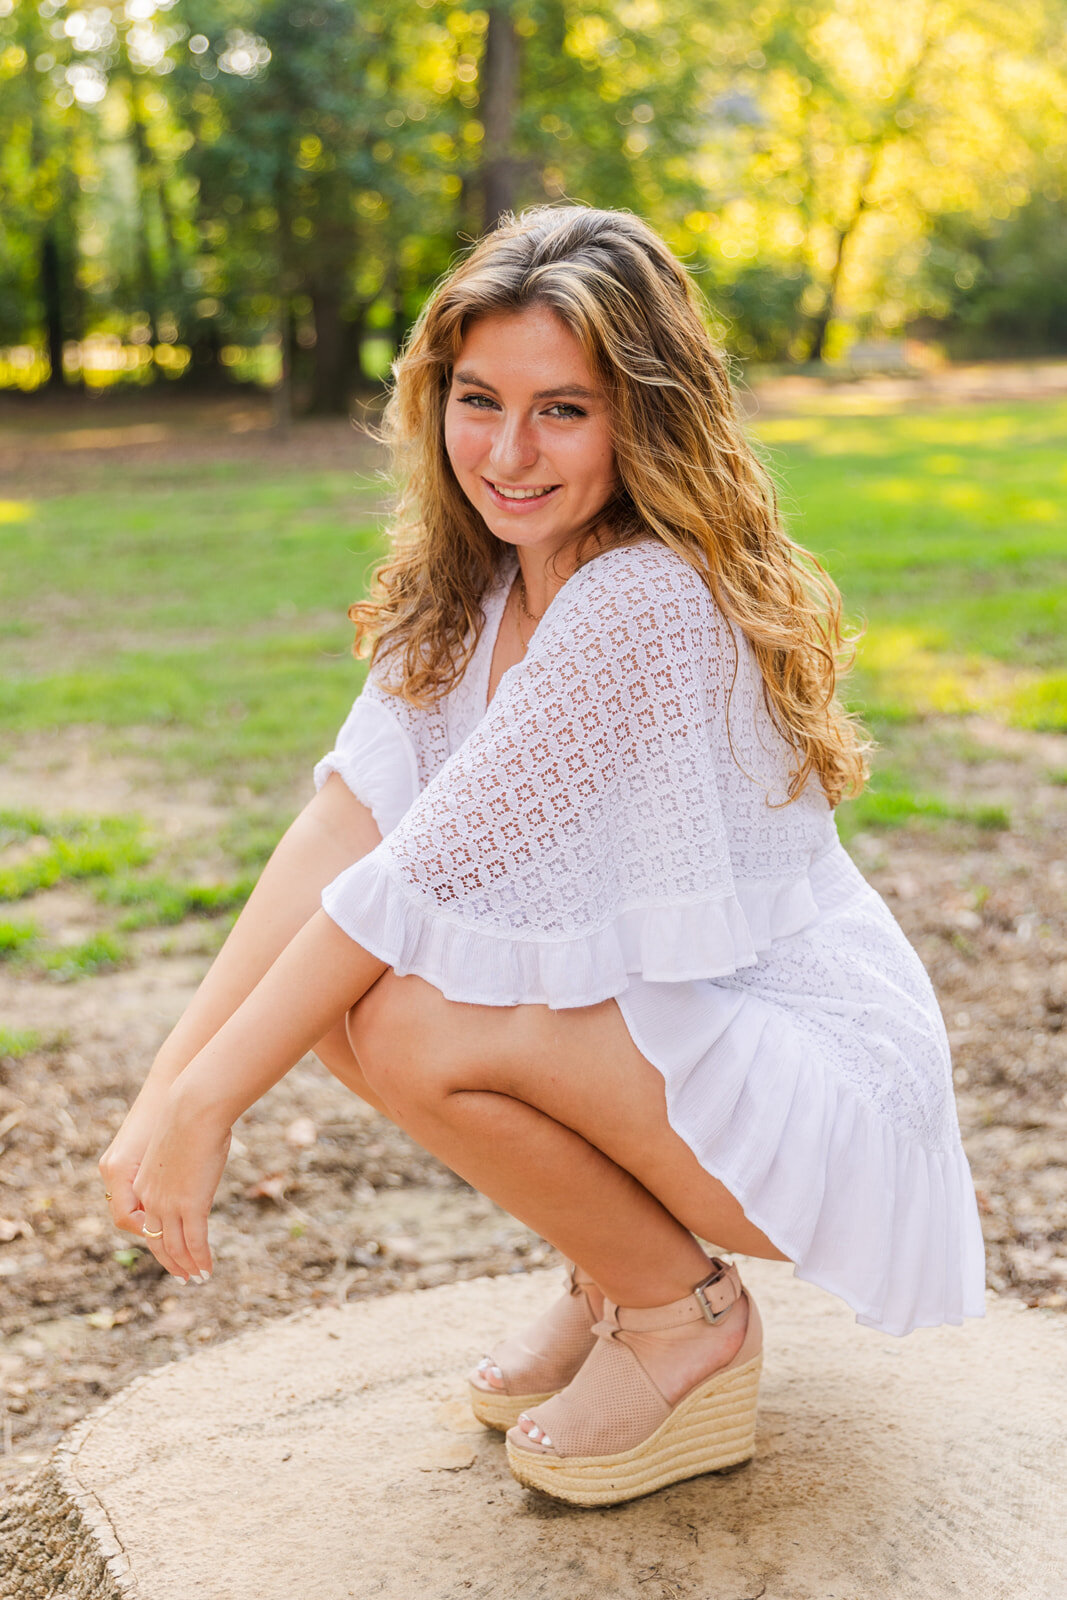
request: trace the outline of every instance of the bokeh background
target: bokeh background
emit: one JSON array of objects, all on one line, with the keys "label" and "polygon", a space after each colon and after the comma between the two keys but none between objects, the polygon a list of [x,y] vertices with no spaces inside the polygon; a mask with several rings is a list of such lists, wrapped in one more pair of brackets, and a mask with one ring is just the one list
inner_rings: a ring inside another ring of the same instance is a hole
[{"label": "bokeh background", "polygon": [[291,372],[301,409],[341,412],[350,393],[380,379],[428,289],[465,237],[477,236],[504,208],[566,196],[639,210],[701,275],[732,350],[747,363],[843,361],[856,346],[911,339],[911,360],[1067,350],[1067,50],[1062,0],[814,0],[803,4],[728,0],[525,0],[486,6],[419,0],[137,0],[80,7],[61,0],[0,0],[0,173],[4,198],[0,262],[0,383],[7,386],[276,380]]},{"label": "bokeh background", "polygon": [[859,654],[841,692],[879,740],[870,788],[836,812],[845,846],[893,910],[930,972],[949,1031],[964,1140],[976,1176],[992,1287],[1049,1316],[1067,1309],[1067,1109],[1064,1102],[1067,905],[1067,11],[1062,0],[617,0],[518,0],[512,5],[350,0],[0,0],[0,1333],[0,1490],[36,1469],[69,1425],[138,1372],[289,1311],[548,1260],[549,1248],[380,1120],[308,1057],[240,1120],[209,1226],[217,1271],[207,1287],[180,1289],[106,1211],[97,1163],[283,829],[311,794],[311,764],[329,745],[362,680],[345,614],[385,542],[387,465],[360,425],[379,414],[390,364],[434,281],[503,209],[553,199],[633,208],[659,229],[696,275],[733,365],[753,441],[775,475],[788,528],[840,584]]}]

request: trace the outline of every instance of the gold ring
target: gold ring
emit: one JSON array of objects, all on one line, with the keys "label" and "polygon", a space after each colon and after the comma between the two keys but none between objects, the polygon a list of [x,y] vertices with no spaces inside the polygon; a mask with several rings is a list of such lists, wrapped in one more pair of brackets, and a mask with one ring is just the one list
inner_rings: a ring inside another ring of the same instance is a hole
[{"label": "gold ring", "polygon": [[150,1237],[161,1237],[164,1231],[163,1229],[156,1231],[150,1230],[145,1226],[142,1230],[143,1234]]}]

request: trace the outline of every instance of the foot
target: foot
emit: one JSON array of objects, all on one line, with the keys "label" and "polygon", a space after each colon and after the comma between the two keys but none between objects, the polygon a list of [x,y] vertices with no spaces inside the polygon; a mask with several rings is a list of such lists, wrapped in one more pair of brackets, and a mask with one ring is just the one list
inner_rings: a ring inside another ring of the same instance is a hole
[{"label": "foot", "polygon": [[[625,1340],[669,1407],[673,1407],[689,1392],[735,1358],[744,1342],[749,1320],[749,1301],[744,1293],[733,1305],[721,1322],[713,1325],[700,1321],[673,1328],[626,1333]],[[551,1437],[524,1412],[519,1416],[517,1425],[531,1441],[549,1449],[553,1448]]]},{"label": "foot", "polygon": [[568,1269],[567,1290],[528,1328],[504,1342],[494,1353],[483,1357],[468,1379],[474,1389],[489,1393],[527,1395],[558,1390],[571,1380],[595,1343],[592,1327],[603,1314],[604,1296],[598,1286],[577,1267]]},{"label": "foot", "polygon": [[519,1483],[572,1505],[602,1506],[635,1499],[672,1483],[741,1464],[755,1454],[758,1391],[762,1360],[762,1326],[759,1310],[741,1285],[736,1268],[713,1257],[712,1270],[693,1293],[656,1308],[619,1307],[609,1300],[595,1331],[595,1346],[574,1379],[563,1390],[523,1410],[506,1436],[508,1466]]}]

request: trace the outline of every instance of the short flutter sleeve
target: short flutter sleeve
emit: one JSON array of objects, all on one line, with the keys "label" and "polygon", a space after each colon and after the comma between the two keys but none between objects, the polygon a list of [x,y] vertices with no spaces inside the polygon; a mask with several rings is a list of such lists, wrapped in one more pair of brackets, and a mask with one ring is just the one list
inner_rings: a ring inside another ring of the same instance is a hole
[{"label": "short flutter sleeve", "polygon": [[[323,892],[323,907],[344,931],[400,974],[417,973],[456,1001],[501,1005],[543,1003],[557,1009],[596,1003],[625,991],[631,973],[652,981],[681,981],[727,974],[758,960],[758,940],[736,887],[717,771],[720,715],[734,662],[727,626],[700,577],[664,548],[625,547],[602,554],[577,572],[554,597],[523,660],[505,673],[486,714],[377,848],[338,876]],[[794,867],[768,891],[787,917],[774,931],[793,932],[818,911],[802,884],[812,848],[801,838]]]},{"label": "short flutter sleeve", "polygon": [[422,789],[447,759],[449,748],[447,723],[444,708],[418,709],[386,690],[386,671],[372,665],[363,688],[338,733],[334,747],[316,763],[313,776],[316,789],[320,789],[332,772],[337,772],[350,790],[371,812],[383,837],[394,829]]}]

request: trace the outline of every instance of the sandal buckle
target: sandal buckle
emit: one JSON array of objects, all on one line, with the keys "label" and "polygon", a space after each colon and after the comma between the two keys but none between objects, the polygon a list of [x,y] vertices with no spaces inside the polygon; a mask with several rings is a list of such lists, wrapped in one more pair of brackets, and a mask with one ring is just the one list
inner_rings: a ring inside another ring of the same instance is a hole
[{"label": "sandal buckle", "polygon": [[713,1258],[714,1270],[694,1288],[693,1293],[699,1304],[708,1323],[714,1325],[728,1315],[736,1300],[731,1301],[719,1311],[714,1310],[706,1292],[710,1288],[714,1287],[731,1269],[731,1265],[718,1258]]}]

